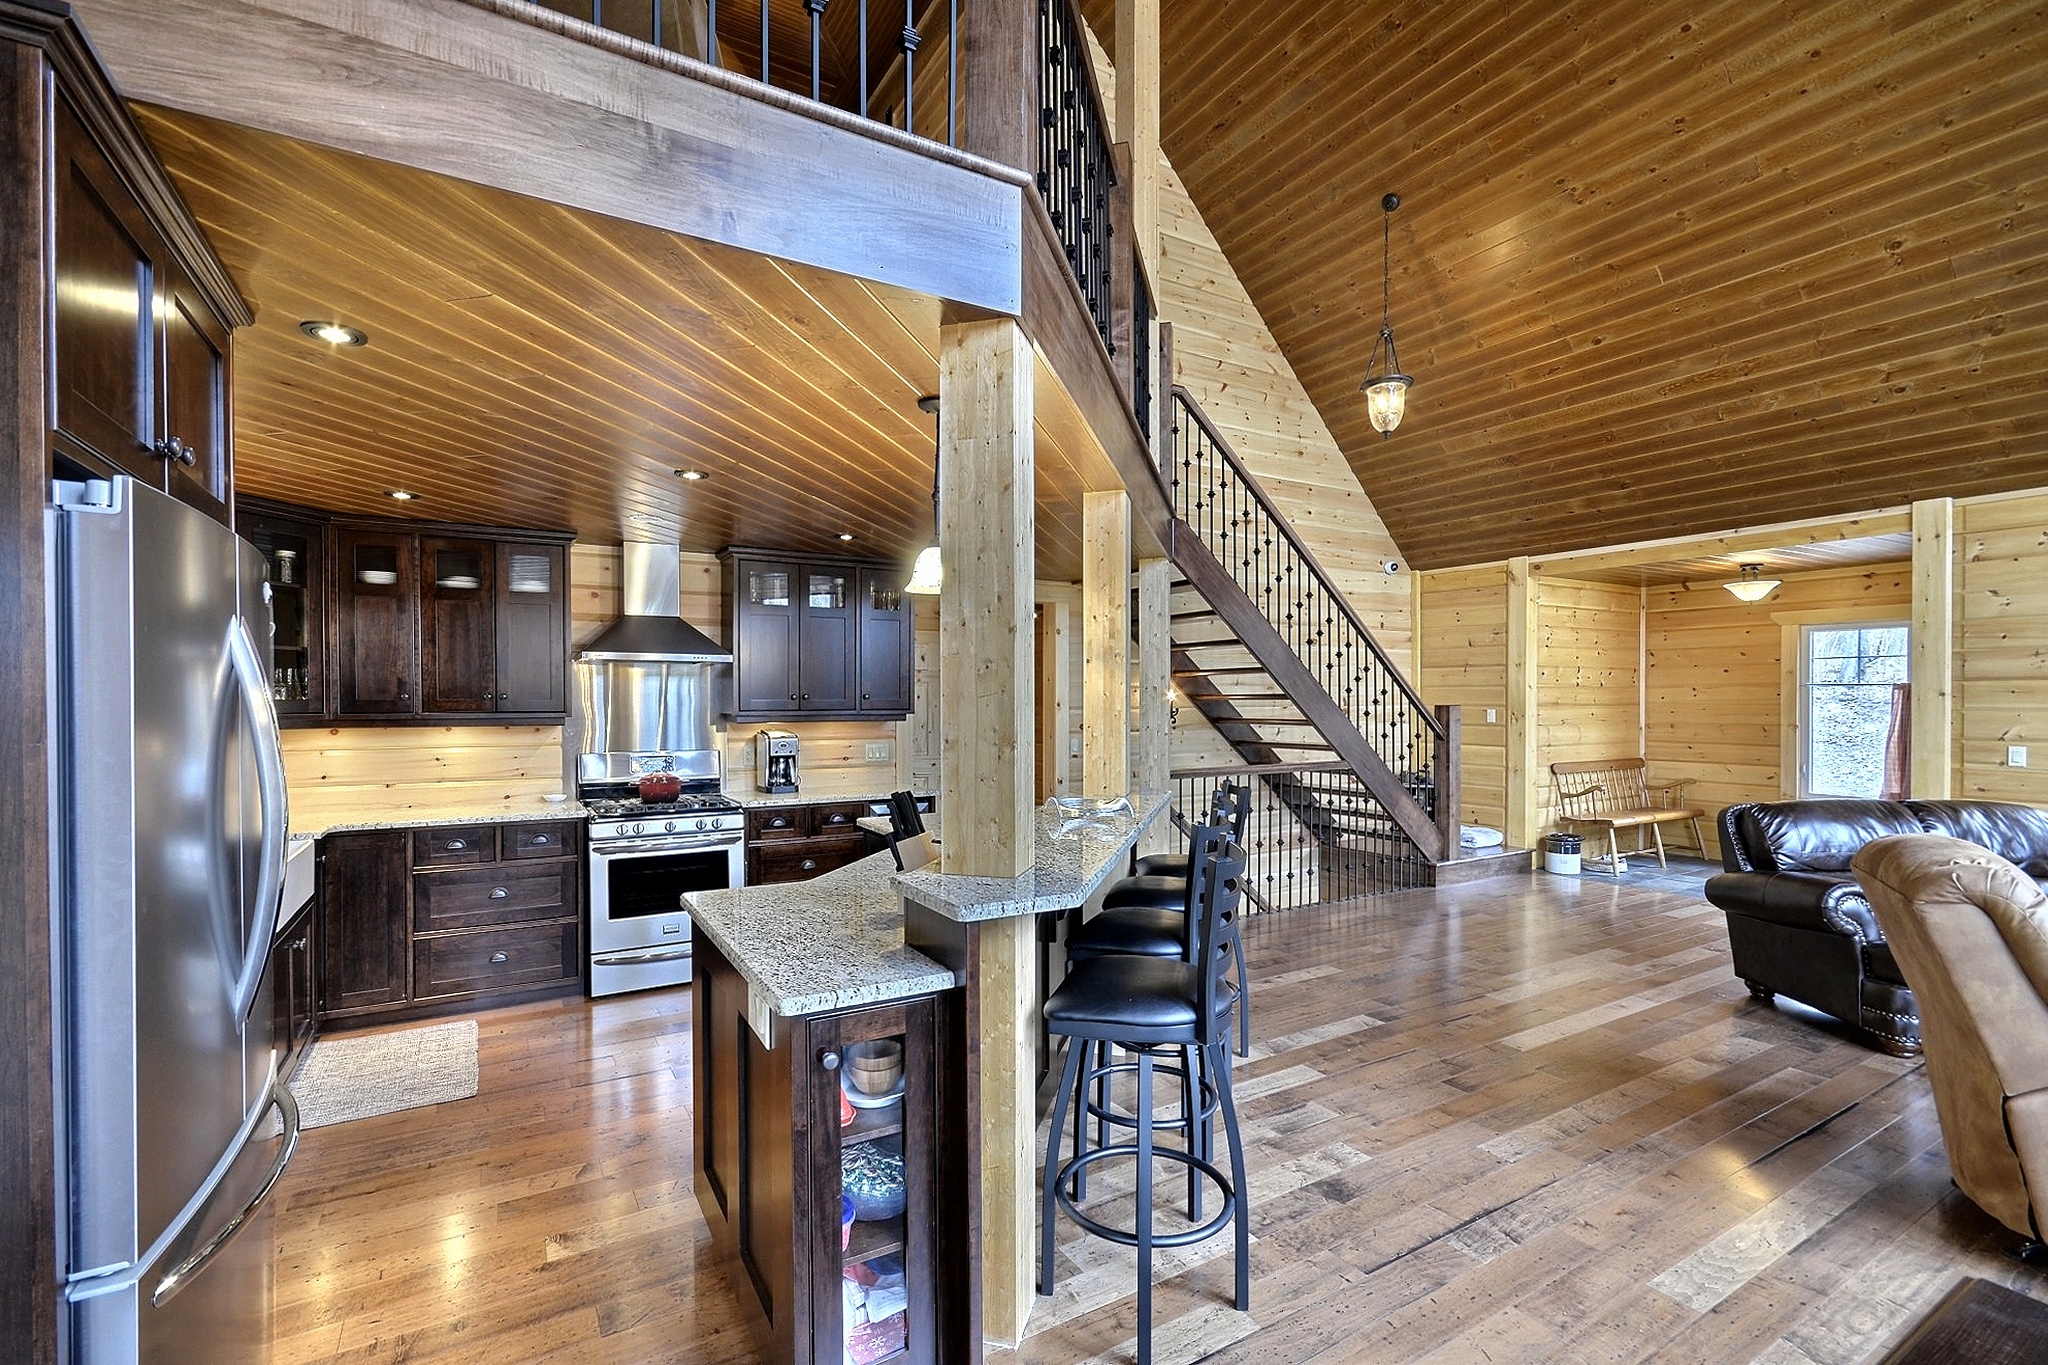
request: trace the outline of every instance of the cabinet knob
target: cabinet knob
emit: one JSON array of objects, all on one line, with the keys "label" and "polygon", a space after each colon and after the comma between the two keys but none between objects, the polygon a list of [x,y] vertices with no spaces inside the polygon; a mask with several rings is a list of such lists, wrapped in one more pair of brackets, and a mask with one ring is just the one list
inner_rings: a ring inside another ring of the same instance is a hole
[{"label": "cabinet knob", "polygon": [[819,1061],[822,1068],[828,1071],[835,1071],[840,1068],[841,1060],[840,1054],[836,1051],[827,1049],[820,1054]]},{"label": "cabinet knob", "polygon": [[501,702],[508,699],[508,694],[503,692],[496,693],[496,699]]},{"label": "cabinet knob", "polygon": [[500,886],[493,889],[489,894],[488,898],[494,900],[500,900],[508,898],[508,890],[504,887]]},{"label": "cabinet knob", "polygon": [[196,453],[179,438],[173,435],[157,443],[154,451],[159,457],[190,467],[196,463]]},{"label": "cabinet knob", "polygon": [[447,851],[461,851],[467,848],[466,841],[461,839],[452,839],[446,845]]},{"label": "cabinet knob", "polygon": [[864,691],[861,695],[863,701],[869,700],[871,695]]},{"label": "cabinet knob", "polygon": [[811,698],[811,694],[807,692],[804,695],[804,700],[808,702]]},{"label": "cabinet knob", "polygon": [[789,694],[789,700],[795,701],[799,699],[798,694],[791,693],[793,694]]},{"label": "cabinet knob", "polygon": [[506,963],[509,959],[507,953],[503,951],[499,951],[491,953],[487,961],[491,964],[501,964]]},{"label": "cabinet knob", "polygon": [[397,700],[406,701],[410,699],[410,695],[409,690],[400,690],[397,695]]},{"label": "cabinet knob", "polygon": [[302,937],[293,941],[288,944],[288,951],[296,953],[307,951],[309,944],[306,938]]}]

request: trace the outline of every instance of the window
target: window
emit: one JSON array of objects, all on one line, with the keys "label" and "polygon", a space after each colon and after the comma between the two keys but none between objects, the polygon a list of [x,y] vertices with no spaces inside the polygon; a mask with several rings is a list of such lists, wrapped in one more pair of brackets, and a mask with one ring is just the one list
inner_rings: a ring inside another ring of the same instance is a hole
[{"label": "window", "polygon": [[1801,631],[1800,796],[1878,797],[1884,788],[1888,745],[1892,731],[1896,686],[1907,681],[1908,626],[1901,622],[1844,625],[1807,625]]}]

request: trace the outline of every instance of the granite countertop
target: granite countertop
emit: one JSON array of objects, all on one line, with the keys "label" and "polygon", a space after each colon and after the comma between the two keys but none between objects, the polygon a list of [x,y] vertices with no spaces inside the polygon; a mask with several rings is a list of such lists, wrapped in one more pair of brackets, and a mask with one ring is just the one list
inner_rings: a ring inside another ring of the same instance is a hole
[{"label": "granite countertop", "polygon": [[771,1015],[790,1018],[942,992],[958,984],[952,972],[904,945],[902,908],[891,883],[895,862],[885,850],[808,881],[687,894],[681,900],[691,914],[694,931],[705,935],[749,983],[749,1019],[765,1044],[774,1046]]},{"label": "granite countertop", "polygon": [[1049,803],[1036,809],[1033,868],[1016,878],[971,877],[943,872],[943,863],[892,877],[891,883],[908,901],[955,922],[977,922],[1063,910],[1084,902],[1123,865],[1123,858],[1147,829],[1168,811],[1172,797],[1159,791],[1133,794],[1131,813],[1073,821]]},{"label": "granite countertop", "polygon": [[[355,812],[322,813],[313,802],[294,802],[289,813],[289,831],[293,836],[318,837],[334,834],[420,827],[563,819],[582,820],[588,816],[587,807],[573,800],[549,802],[537,796],[472,804],[453,802],[443,805],[396,806],[369,816]],[[306,805],[316,806],[310,813],[301,809]]]},{"label": "granite countertop", "polygon": [[[856,790],[841,792],[812,790],[794,793],[772,794],[759,791],[749,786],[736,786],[728,784],[724,791],[725,795],[747,809],[758,808],[842,803],[861,801],[886,801],[896,789]],[[936,793],[930,790],[917,790],[912,794],[921,798],[934,798]]]}]

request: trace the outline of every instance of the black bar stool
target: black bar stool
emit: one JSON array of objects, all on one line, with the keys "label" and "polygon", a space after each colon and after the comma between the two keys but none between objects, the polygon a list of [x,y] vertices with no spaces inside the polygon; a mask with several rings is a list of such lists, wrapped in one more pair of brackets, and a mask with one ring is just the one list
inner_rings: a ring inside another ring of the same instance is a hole
[{"label": "black bar stool", "polygon": [[[1067,946],[1069,961],[1111,954],[1168,957],[1181,956],[1181,942],[1187,933],[1186,916],[1193,912],[1187,875],[1141,871],[1111,884],[1104,894],[1101,913],[1070,927]],[[1250,809],[1249,790],[1226,781],[1214,793],[1208,824],[1228,827],[1232,843],[1242,846]],[[1248,977],[1240,935],[1234,949],[1238,1003],[1238,1055],[1249,1055]],[[1138,860],[1138,866],[1187,867],[1192,855],[1158,854]]]},{"label": "black bar stool", "polygon": [[[1189,928],[1184,958],[1106,956],[1075,962],[1042,1011],[1050,1032],[1069,1041],[1053,1115],[1042,1181],[1040,1294],[1053,1293],[1055,1211],[1061,1209],[1089,1234],[1138,1249],[1138,1363],[1151,1365],[1151,1265],[1154,1247],[1190,1246],[1235,1223],[1236,1308],[1249,1309],[1248,1189],[1227,1059],[1230,1011],[1238,1004],[1238,992],[1229,979],[1243,893],[1245,854],[1219,827],[1198,827],[1190,882],[1197,908],[1182,923]],[[1114,1071],[1135,1071],[1137,1094],[1129,1125],[1134,1140],[1080,1151],[1061,1164],[1061,1136],[1068,1104],[1087,1107],[1090,1088],[1100,1090]],[[1155,1157],[1185,1165],[1193,1182],[1212,1182],[1224,1199],[1223,1209],[1206,1223],[1190,1208],[1195,1227],[1162,1236],[1153,1231],[1152,1175]],[[1091,1165],[1120,1156],[1136,1159],[1136,1211],[1132,1228],[1112,1227],[1080,1211],[1066,1189]],[[1187,1135],[1186,1149],[1156,1146],[1153,1110],[1154,1076],[1162,1055],[1180,1051],[1185,1099],[1178,1125]],[[1220,1117],[1231,1168],[1227,1175],[1214,1164],[1207,1129],[1209,1116]],[[1096,1044],[1121,1046],[1133,1059],[1110,1066],[1096,1062]]]}]

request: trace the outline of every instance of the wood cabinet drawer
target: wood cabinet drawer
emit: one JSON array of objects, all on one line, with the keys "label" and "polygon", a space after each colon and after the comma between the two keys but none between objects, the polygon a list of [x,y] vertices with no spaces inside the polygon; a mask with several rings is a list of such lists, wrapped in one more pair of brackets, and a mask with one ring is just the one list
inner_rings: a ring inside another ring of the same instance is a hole
[{"label": "wood cabinet drawer", "polygon": [[572,821],[553,821],[502,826],[501,832],[502,856],[507,859],[535,859],[564,857],[576,854],[580,847],[580,823]]},{"label": "wood cabinet drawer", "polygon": [[415,867],[457,866],[493,862],[497,859],[496,827],[487,824],[468,826],[445,826],[421,828],[413,832],[413,862]]},{"label": "wood cabinet drawer", "polygon": [[857,820],[869,814],[869,803],[861,801],[814,805],[809,808],[811,836],[819,838],[858,837]]},{"label": "wood cabinet drawer", "polygon": [[578,924],[566,922],[416,939],[414,945],[414,996],[416,1000],[556,983],[578,975]]},{"label": "wood cabinet drawer", "polygon": [[808,832],[807,808],[799,806],[783,806],[751,810],[747,814],[746,834],[748,839],[756,842],[770,840],[803,838]]},{"label": "wood cabinet drawer", "polygon": [[784,844],[772,844],[750,850],[748,860],[748,884],[760,885],[805,880],[849,864],[866,855],[865,839],[857,839],[823,841],[807,840]]},{"label": "wood cabinet drawer", "polygon": [[564,861],[415,875],[414,882],[414,932],[422,934],[571,916],[577,913],[577,863]]}]

